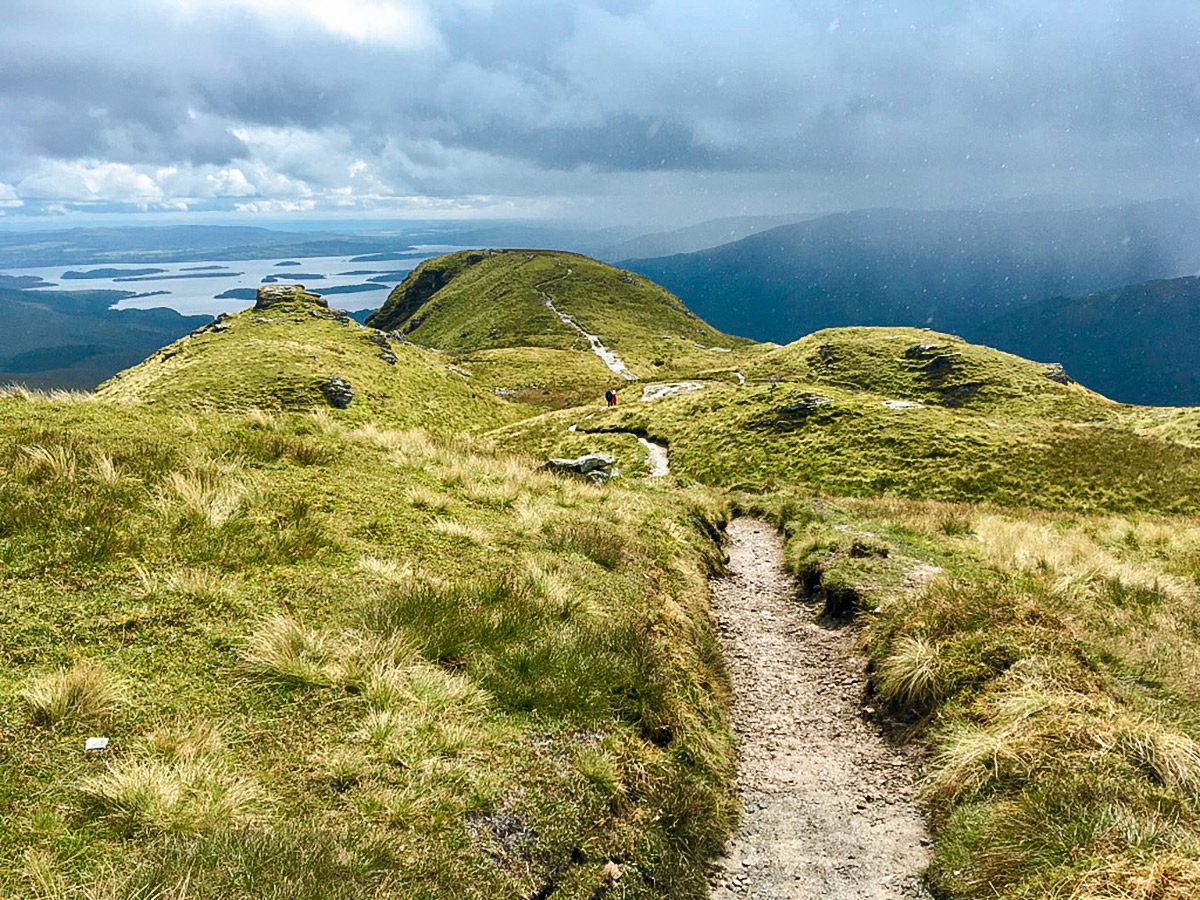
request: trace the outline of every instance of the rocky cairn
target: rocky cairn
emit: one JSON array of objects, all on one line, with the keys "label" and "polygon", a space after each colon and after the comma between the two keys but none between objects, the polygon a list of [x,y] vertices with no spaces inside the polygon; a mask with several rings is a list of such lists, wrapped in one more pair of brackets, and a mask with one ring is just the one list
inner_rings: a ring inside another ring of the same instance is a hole
[{"label": "rocky cairn", "polygon": [[261,311],[269,309],[278,304],[288,302],[306,302],[328,309],[328,303],[321,295],[307,291],[302,284],[268,284],[258,288],[254,311]]}]

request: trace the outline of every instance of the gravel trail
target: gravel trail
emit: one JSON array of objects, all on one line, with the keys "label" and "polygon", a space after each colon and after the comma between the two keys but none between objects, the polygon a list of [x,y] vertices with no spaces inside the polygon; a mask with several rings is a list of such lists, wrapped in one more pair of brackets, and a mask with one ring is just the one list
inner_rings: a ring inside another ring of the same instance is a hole
[{"label": "gravel trail", "polygon": [[818,609],[799,603],[794,585],[784,569],[782,540],[770,526],[757,520],[736,519],[729,526],[730,575],[712,580],[712,589],[721,638],[734,689],[733,720],[738,739],[738,778],[744,819],[713,874],[711,898],[873,900],[929,900],[919,878],[929,859],[929,835],[913,798],[915,765],[886,742],[877,728],[863,718],[865,680],[864,661],[855,648],[853,630],[827,628],[817,623]]}]

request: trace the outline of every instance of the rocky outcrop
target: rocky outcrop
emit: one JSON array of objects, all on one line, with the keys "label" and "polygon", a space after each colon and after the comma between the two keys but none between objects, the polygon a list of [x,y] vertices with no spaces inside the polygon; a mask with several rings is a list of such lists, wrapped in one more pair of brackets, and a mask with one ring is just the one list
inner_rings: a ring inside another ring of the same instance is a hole
[{"label": "rocky outcrop", "polygon": [[1043,375],[1048,379],[1059,384],[1068,385],[1076,383],[1074,379],[1067,373],[1064,366],[1060,363],[1050,363]]},{"label": "rocky outcrop", "polygon": [[761,428],[770,428],[778,430],[789,430],[797,427],[818,414],[827,416],[836,412],[836,401],[831,397],[809,392],[789,392],[784,399],[788,401],[757,420],[756,425]]},{"label": "rocky outcrop", "polygon": [[617,459],[608,453],[592,453],[575,458],[550,458],[546,464],[546,468],[556,472],[590,478],[594,480],[605,480],[620,473],[614,467]]},{"label": "rocky outcrop", "polygon": [[349,381],[343,377],[334,374],[321,382],[319,386],[324,397],[331,406],[338,409],[347,409],[352,403],[355,396],[353,389]]},{"label": "rocky outcrop", "polygon": [[647,385],[643,387],[642,395],[640,399],[644,402],[651,402],[674,396],[696,392],[704,389],[704,385],[696,382],[676,382]]},{"label": "rocky outcrop", "polygon": [[962,360],[958,353],[944,346],[936,344],[913,344],[904,351],[904,358],[918,364],[912,367],[929,385],[923,389],[939,395],[942,404],[947,407],[959,407],[968,402],[990,383],[982,380],[967,381],[959,380],[969,373],[963,371]]},{"label": "rocky outcrop", "polygon": [[914,344],[906,349],[904,355],[906,359],[915,360],[929,360],[938,355],[944,352],[944,348],[936,344]]},{"label": "rocky outcrop", "polygon": [[281,303],[290,302],[305,302],[328,309],[328,302],[318,294],[306,291],[303,285],[297,284],[267,284],[258,289],[254,311],[263,311]]}]

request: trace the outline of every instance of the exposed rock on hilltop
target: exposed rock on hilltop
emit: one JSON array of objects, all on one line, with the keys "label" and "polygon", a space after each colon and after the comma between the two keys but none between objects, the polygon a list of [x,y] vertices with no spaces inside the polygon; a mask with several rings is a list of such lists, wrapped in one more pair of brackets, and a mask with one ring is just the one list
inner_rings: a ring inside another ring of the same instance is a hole
[{"label": "exposed rock on hilltop", "polygon": [[303,285],[297,284],[269,284],[258,288],[254,311],[260,311],[268,309],[280,303],[289,302],[305,302],[328,308],[328,303],[321,295],[306,291]]}]

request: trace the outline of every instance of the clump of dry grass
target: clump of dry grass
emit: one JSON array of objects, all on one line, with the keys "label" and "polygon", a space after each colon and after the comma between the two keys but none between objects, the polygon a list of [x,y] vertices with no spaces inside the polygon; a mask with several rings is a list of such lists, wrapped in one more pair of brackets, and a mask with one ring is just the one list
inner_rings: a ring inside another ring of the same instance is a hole
[{"label": "clump of dry grass", "polygon": [[236,583],[229,577],[215,570],[207,568],[191,568],[171,570],[165,573],[149,571],[135,562],[135,569],[139,584],[140,593],[146,598],[161,598],[171,596],[182,597],[212,608],[221,608],[233,603],[237,597]]},{"label": "clump of dry grass", "polygon": [[439,517],[434,519],[429,526],[430,530],[453,538],[458,538],[474,544],[483,545],[488,543],[491,538],[490,532],[484,527],[451,519]]},{"label": "clump of dry grass", "polygon": [[118,486],[126,479],[112,457],[104,451],[96,450],[93,455],[93,462],[89,472],[90,478],[97,484],[111,488]]},{"label": "clump of dry grass", "polygon": [[341,682],[343,671],[339,663],[341,655],[335,641],[326,633],[305,625],[287,615],[277,615],[261,623],[252,634],[242,654],[243,665],[254,675],[279,683],[297,686],[330,686]]},{"label": "clump of dry grass", "polygon": [[944,690],[938,646],[923,635],[906,635],[898,641],[879,666],[878,690],[883,698],[895,706],[919,709],[927,709],[942,696]]},{"label": "clump of dry grass", "polygon": [[416,508],[438,513],[443,513],[449,510],[453,505],[452,499],[446,494],[426,485],[420,484],[413,484],[406,492],[406,498],[409,503]]},{"label": "clump of dry grass", "polygon": [[24,385],[18,384],[0,386],[0,399],[11,399],[28,402],[34,399],[34,392]]},{"label": "clump of dry grass", "polygon": [[111,714],[124,699],[123,684],[97,663],[90,660],[81,660],[69,668],[57,672],[34,677],[20,691],[21,697],[30,710],[34,721],[47,726],[63,723],[84,724],[102,720]]},{"label": "clump of dry grass", "polygon": [[279,424],[277,417],[270,411],[264,410],[260,408],[251,408],[244,413],[244,417],[246,421],[251,427],[264,430],[275,430]]},{"label": "clump of dry grass", "polygon": [[233,772],[219,760],[203,756],[167,762],[149,757],[118,761],[101,774],[83,781],[80,790],[84,809],[129,833],[207,830],[249,819],[262,800],[261,792],[251,781]]},{"label": "clump of dry grass", "polygon": [[367,554],[359,558],[357,566],[360,570],[382,581],[396,583],[403,581],[412,577],[413,571],[411,565],[401,563],[393,559],[386,559]]},{"label": "clump of dry grass", "polygon": [[235,480],[219,477],[202,470],[170,472],[164,482],[163,492],[160,496],[163,505],[177,509],[185,521],[205,524],[217,529],[229,521],[242,510],[246,495],[245,488]]},{"label": "clump of dry grass", "polygon": [[34,482],[75,481],[78,468],[78,460],[74,450],[58,444],[49,446],[37,445],[22,447],[15,467],[17,475],[24,480]]}]

